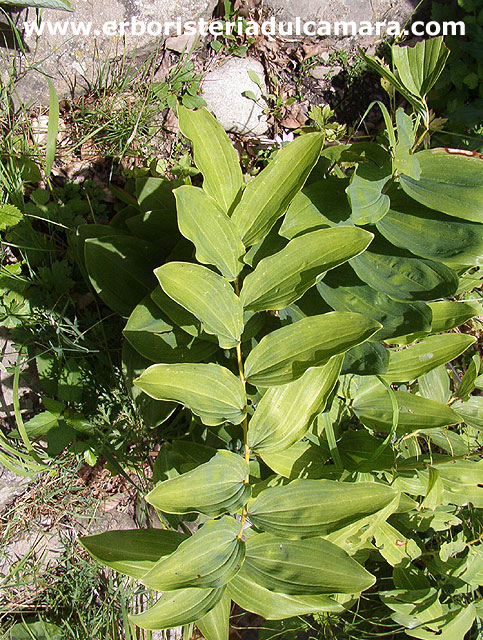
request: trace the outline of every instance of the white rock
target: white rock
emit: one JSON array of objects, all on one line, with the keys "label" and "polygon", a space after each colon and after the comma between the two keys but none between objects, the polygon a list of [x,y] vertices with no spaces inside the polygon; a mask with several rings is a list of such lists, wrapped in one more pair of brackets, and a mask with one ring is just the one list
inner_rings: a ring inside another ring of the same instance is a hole
[{"label": "white rock", "polygon": [[[263,65],[255,59],[235,57],[230,59],[221,66],[206,75],[203,85],[204,92],[203,97],[207,103],[207,107],[221,124],[226,131],[254,137],[262,135],[268,130],[267,117],[262,113],[265,105],[262,95],[262,91],[248,75],[248,70],[256,73],[261,82],[264,94],[266,90]],[[257,97],[257,103],[241,94],[248,91],[252,92]]]}]

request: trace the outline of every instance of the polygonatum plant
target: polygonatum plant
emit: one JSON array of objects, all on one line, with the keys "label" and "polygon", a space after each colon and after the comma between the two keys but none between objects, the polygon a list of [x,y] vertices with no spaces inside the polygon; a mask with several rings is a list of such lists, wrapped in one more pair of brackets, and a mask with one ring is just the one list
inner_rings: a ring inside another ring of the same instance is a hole
[{"label": "polygonatum plant", "polygon": [[148,410],[151,426],[168,423],[181,414],[190,416],[176,439],[163,443],[154,467],[154,485],[145,500],[156,509],[165,528],[104,533],[80,540],[94,558],[160,594],[154,605],[131,619],[143,629],[163,629],[195,623],[207,640],[227,640],[232,602],[271,621],[311,614],[340,614],[357,603],[363,592],[376,593],[394,622],[412,638],[462,640],[481,612],[476,595],[482,580],[481,532],[471,515],[483,506],[481,446],[483,402],[478,390],[483,388],[474,336],[453,330],[482,312],[477,300],[460,298],[479,284],[483,249],[483,159],[451,149],[418,149],[426,123],[421,113],[425,92],[442,68],[439,42],[394,53],[401,69],[396,79],[414,98],[414,112],[385,113],[387,145],[363,142],[325,147],[323,133],[305,133],[280,150],[254,179],[245,181],[232,143],[207,110],[178,109],[181,131],[192,142],[194,161],[203,176],[202,187],[143,178],[133,199],[108,228],[81,228],[79,242],[89,277],[100,296],[126,319],[123,355],[127,381],[133,388],[140,412]]}]

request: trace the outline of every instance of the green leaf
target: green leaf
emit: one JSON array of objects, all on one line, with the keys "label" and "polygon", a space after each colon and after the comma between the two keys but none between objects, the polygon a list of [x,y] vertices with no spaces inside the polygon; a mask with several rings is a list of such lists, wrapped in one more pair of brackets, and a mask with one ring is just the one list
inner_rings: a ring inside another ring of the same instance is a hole
[{"label": "green leaf", "polygon": [[124,335],[132,346],[144,357],[152,362],[172,363],[183,362],[198,362],[207,358],[217,350],[217,345],[211,342],[196,339],[172,324],[170,320],[153,301],[149,294],[133,310],[123,331]]},{"label": "green leaf", "polygon": [[243,317],[243,309],[240,300],[227,280],[205,267],[199,265],[183,262],[172,262],[164,265],[154,271],[165,293],[195,316],[200,319],[206,332],[217,336],[221,348],[229,349],[239,345],[244,326]]},{"label": "green leaf", "polygon": [[141,582],[150,588],[161,591],[168,591],[183,588],[195,587],[201,589],[221,587],[232,579],[240,569],[245,557],[245,543],[237,536],[240,532],[240,522],[228,516],[224,516],[218,520],[209,520],[192,536],[180,544],[176,551],[169,556],[160,560],[150,571],[143,576]]},{"label": "green leaf", "polygon": [[154,287],[156,282],[152,272],[157,262],[151,246],[147,243],[135,237],[121,236],[107,236],[100,238],[90,238],[85,241],[85,260],[90,280],[95,290],[105,303],[117,313],[124,317],[128,317],[134,308]]},{"label": "green leaf", "polygon": [[378,525],[374,532],[375,545],[386,561],[393,567],[407,565],[420,556],[422,552],[414,540],[403,535],[396,529],[387,522]]},{"label": "green leaf", "polygon": [[367,589],[375,582],[375,578],[339,547],[321,538],[314,538],[306,540],[289,540],[262,533],[248,539],[245,564],[245,574],[249,579],[271,591],[296,595],[343,593],[359,593]]},{"label": "green leaf", "polygon": [[240,202],[235,209],[232,218],[237,227],[245,245],[250,246],[262,240],[267,234],[275,223],[285,212],[293,199],[303,186],[309,174],[319,158],[324,139],[318,132],[301,136],[277,152],[276,156],[260,174],[248,184],[244,191]]},{"label": "green leaf", "polygon": [[[417,430],[447,426],[459,423],[461,420],[457,413],[445,404],[402,391],[394,391],[394,395],[399,409],[399,415],[397,432],[401,434]],[[390,431],[393,423],[393,408],[389,393],[385,390],[377,388],[371,393],[363,393],[354,399],[353,408],[358,417],[364,425],[382,431]]]},{"label": "green leaf", "polygon": [[481,359],[479,355],[475,354],[472,359],[464,375],[460,385],[457,391],[457,397],[464,398],[473,392],[475,388],[475,384],[480,370],[481,363]]},{"label": "green leaf", "polygon": [[225,512],[234,513],[245,504],[250,494],[250,486],[245,481],[249,473],[249,467],[246,461],[240,455],[227,451],[220,451],[209,461],[188,472],[159,484],[146,496],[145,500],[160,510],[167,513],[182,514],[195,511],[210,516],[216,516]]},{"label": "green leaf", "polygon": [[196,257],[199,262],[216,266],[222,275],[229,280],[233,280],[237,277],[243,266],[241,259],[245,252],[245,248],[238,235],[234,224],[225,212],[217,205],[215,201],[201,189],[190,186],[182,186],[175,191],[178,213],[178,221],[180,232],[188,239],[192,241],[196,248]]},{"label": "green leaf", "polygon": [[351,210],[345,191],[350,181],[341,179],[330,176],[328,178],[309,184],[300,192],[296,195],[287,211],[280,229],[280,235],[289,239],[313,230],[335,226],[339,224],[350,224]]},{"label": "green leaf", "polygon": [[428,301],[453,295],[458,287],[458,276],[453,270],[441,263],[419,258],[409,255],[405,255],[388,244],[378,243],[378,245],[351,260],[350,264],[360,279],[376,290],[385,294],[397,301],[403,302],[420,301]]},{"label": "green leaf", "polygon": [[351,349],[345,355],[342,371],[342,376],[350,373],[363,376],[366,375],[378,375],[386,372],[389,359],[389,352],[384,346],[378,343],[370,342],[366,342]]},{"label": "green leaf", "polygon": [[381,323],[383,327],[374,335],[373,340],[383,340],[417,331],[429,331],[431,327],[431,312],[428,306],[421,302],[397,302],[385,294],[371,287],[360,279],[349,265],[344,265],[329,273],[317,285],[317,290],[325,301],[337,311],[352,311],[364,314]]},{"label": "green leaf", "polygon": [[389,486],[372,482],[345,483],[328,480],[319,480],[301,479],[284,486],[272,487],[263,491],[250,506],[248,515],[253,524],[263,530],[283,537],[294,538],[307,538],[326,535],[358,520],[374,513],[385,507],[397,496],[397,492]]},{"label": "green leaf", "polygon": [[195,588],[190,588],[162,594],[154,606],[139,614],[129,616],[130,621],[143,629],[152,630],[161,630],[189,624],[201,618],[214,608],[224,595],[224,588],[205,589]]},{"label": "green leaf", "polygon": [[419,113],[426,111],[425,105],[420,97],[415,96],[410,92],[393,72],[389,68],[384,61],[367,55],[361,50],[359,50],[361,56],[367,64],[394,87],[398,91],[403,95],[406,99],[416,110]]},{"label": "green leaf", "polygon": [[473,336],[453,333],[449,334],[436,335],[427,337],[414,345],[399,351],[391,350],[388,368],[386,373],[382,377],[389,382],[406,382],[411,381],[440,366],[452,361],[469,348],[476,340]]},{"label": "green leaf", "polygon": [[35,438],[43,436],[47,434],[59,425],[59,415],[55,415],[49,411],[45,411],[36,415],[25,423],[24,426],[27,433],[30,438]]},{"label": "green leaf", "polygon": [[373,224],[385,216],[389,209],[391,199],[382,191],[392,175],[391,159],[388,153],[378,153],[375,158],[373,153],[368,157],[368,161],[359,163],[346,190],[352,210],[351,218],[353,223],[357,225],[364,225]]},{"label": "green leaf", "polygon": [[371,337],[382,326],[377,322],[360,314],[337,312],[333,312],[322,315],[304,318],[295,324],[283,327],[262,338],[258,345],[249,354],[245,362],[245,376],[248,382],[257,386],[266,387],[285,384],[295,380],[302,376],[308,368],[321,365],[333,356],[344,352]]},{"label": "green leaf", "polygon": [[[59,125],[59,102],[57,94],[53,84],[49,77],[48,81],[49,91],[49,102],[48,125],[45,158],[45,175],[47,179],[50,176],[55,158]],[[64,9],[67,9],[64,2]]]},{"label": "green leaf", "polygon": [[221,599],[212,610],[200,619],[196,621],[196,625],[206,640],[229,640],[230,626],[230,621],[231,599],[226,588]]},{"label": "green leaf", "polygon": [[472,222],[457,220],[426,207],[413,200],[400,191],[393,191],[391,195],[391,205],[390,210],[384,218],[377,223],[377,228],[384,237],[396,246],[406,249],[419,256],[433,260],[460,265],[481,265],[483,261],[483,235],[479,224]]},{"label": "green leaf", "polygon": [[325,469],[324,465],[330,456],[328,449],[314,444],[310,442],[303,441],[295,444],[288,448],[281,451],[276,451],[262,452],[260,456],[267,466],[279,475],[289,479],[304,478],[319,478],[323,477]]},{"label": "green leaf", "polygon": [[133,380],[141,374],[151,363],[141,355],[132,347],[128,341],[125,341],[122,349],[122,372],[126,387],[133,400],[134,406],[137,413],[141,418],[145,426],[150,427],[157,427],[170,417],[177,407],[175,403],[157,401],[150,397],[133,384]]},{"label": "green leaf", "polygon": [[243,177],[236,152],[230,140],[220,124],[206,109],[191,111],[180,105],[178,108],[179,124],[181,131],[193,144],[193,150],[194,162],[203,175],[203,188],[218,204],[225,212],[229,213],[237,198],[243,186]]},{"label": "green leaf", "polygon": [[27,622],[24,620],[20,623],[18,623],[11,627],[9,631],[8,640],[62,640],[63,635],[64,633],[58,625],[45,622],[42,620],[34,622]]},{"label": "green leaf", "polygon": [[396,110],[396,120],[398,135],[398,141],[395,148],[394,157],[394,169],[400,173],[403,173],[415,179],[419,179],[420,175],[420,168],[417,160],[412,153],[412,150],[415,145],[415,127],[412,117],[404,112],[403,107]]},{"label": "green leaf", "polygon": [[318,276],[364,251],[370,243],[373,237],[369,232],[353,227],[339,227],[311,232],[290,241],[286,247],[274,255],[261,260],[254,271],[245,278],[241,294],[241,299],[244,307],[256,311],[284,309],[297,300],[311,287],[315,284]]},{"label": "green leaf", "polygon": [[460,400],[452,405],[455,412],[470,426],[483,432],[483,396],[474,396],[464,401]]},{"label": "green leaf", "polygon": [[203,423],[209,426],[215,426],[227,421],[237,424],[241,423],[246,413],[246,396],[240,380],[226,368],[216,364],[155,364],[148,368],[133,383],[150,396],[158,400],[169,400],[177,402],[186,406],[201,419]]},{"label": "green leaf", "polygon": [[441,365],[418,378],[419,393],[426,398],[447,404],[451,398],[450,379],[445,365]]},{"label": "green leaf", "polygon": [[474,604],[469,604],[468,606],[459,608],[446,614],[442,620],[440,617],[434,625],[434,631],[426,625],[421,628],[406,630],[408,636],[425,640],[464,640],[473,625],[476,614]]},{"label": "green leaf", "polygon": [[399,77],[403,85],[414,95],[423,98],[427,95],[436,82],[443,70],[450,52],[445,45],[442,37],[438,37],[425,40],[418,43],[413,47],[403,46],[391,46],[393,62],[399,74]]},{"label": "green leaf", "polygon": [[343,607],[327,596],[315,595],[301,596],[276,593],[265,588],[248,577],[244,566],[227,587],[227,591],[233,600],[243,609],[259,615],[268,620],[279,620],[287,617],[298,616],[311,613],[342,612]]},{"label": "green leaf", "polygon": [[174,531],[155,529],[138,529],[136,530],[128,530],[110,531],[95,535],[80,537],[78,540],[94,559],[120,573],[139,579],[154,567],[154,566],[163,556],[167,556],[174,552],[187,536]]},{"label": "green leaf", "polygon": [[483,489],[481,481],[483,468],[483,460],[476,462],[468,460],[454,461],[434,464],[433,467],[438,470],[443,483],[445,498],[448,503],[462,506],[471,502],[477,510],[483,508]]},{"label": "green leaf", "polygon": [[182,306],[180,305],[167,295],[159,285],[151,294],[152,299],[162,312],[168,316],[170,321],[179,327],[185,332],[195,337],[201,337],[206,340],[217,341],[215,337],[205,333],[202,329],[200,320]]},{"label": "green leaf", "polygon": [[415,156],[420,164],[421,172],[419,180],[415,180],[409,176],[401,175],[400,182],[403,189],[410,197],[427,207],[455,217],[476,222],[483,222],[483,159],[467,151],[442,148],[420,151]]},{"label": "green leaf", "polygon": [[339,452],[344,469],[351,471],[356,471],[363,473],[371,471],[386,470],[393,468],[395,463],[395,455],[392,448],[382,449],[378,455],[374,453],[380,446],[383,441],[369,434],[366,429],[360,429],[356,431],[345,431],[337,444]]},{"label": "green leaf", "polygon": [[312,368],[305,372],[302,377],[292,383],[269,389],[262,398],[258,405],[249,425],[248,436],[248,444],[253,451],[260,452],[281,451],[293,445],[305,435],[314,417],[325,408],[328,399],[339,377],[343,356],[334,356],[325,366]]},{"label": "green leaf", "polygon": [[479,315],[483,315],[483,307],[476,301],[444,301],[434,302],[429,304],[432,314],[431,332],[438,333],[445,331],[449,331],[465,323],[472,318]]},{"label": "green leaf", "polygon": [[37,8],[46,8],[50,9],[70,11],[75,11],[68,0],[2,0],[2,4],[10,6],[30,7]]},{"label": "green leaf", "polygon": [[9,204],[0,204],[0,230],[2,231],[15,226],[22,220],[23,216],[21,212],[18,208],[13,205]]}]

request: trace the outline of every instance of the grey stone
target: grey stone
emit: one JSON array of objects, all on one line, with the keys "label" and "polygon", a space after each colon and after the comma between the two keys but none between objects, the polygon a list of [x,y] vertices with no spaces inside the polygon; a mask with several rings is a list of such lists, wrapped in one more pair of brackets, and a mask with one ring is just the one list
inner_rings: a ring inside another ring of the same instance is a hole
[{"label": "grey stone", "polygon": [[327,76],[332,77],[339,74],[343,68],[340,66],[329,66],[320,65],[313,67],[310,71],[310,76],[318,80],[324,80]]},{"label": "grey stone", "polygon": [[[26,103],[48,103],[48,85],[46,77],[50,76],[60,97],[69,95],[71,89],[81,91],[93,83],[101,70],[105,69],[109,59],[121,56],[147,58],[162,42],[164,34],[158,36],[147,34],[136,36],[127,31],[125,37],[103,35],[103,25],[111,21],[131,23],[132,19],[145,23],[156,22],[164,25],[168,22],[195,20],[201,18],[210,19],[217,0],[117,0],[99,1],[95,0],[76,0],[72,3],[75,9],[73,13],[47,9],[42,10],[43,22],[68,21],[92,23],[91,32],[89,36],[51,35],[46,28],[42,35],[27,37],[24,31],[24,42],[28,49],[25,56],[18,54],[17,65],[26,70],[26,74],[17,85],[17,98]],[[25,21],[36,21],[35,10],[22,11],[17,17],[17,24],[22,26]],[[38,70],[27,70],[35,65]]]},{"label": "grey stone", "polygon": [[[0,327],[0,418],[12,418],[14,414],[13,403],[13,377],[12,368],[17,362],[18,353],[6,329]],[[32,410],[31,402],[25,402],[26,398],[31,390],[20,381],[19,388],[19,402],[21,411]]]},{"label": "grey stone", "polygon": [[32,480],[32,478],[27,476],[20,476],[0,465],[0,514],[17,498],[24,494]]},{"label": "grey stone", "polygon": [[[413,13],[419,0],[291,0],[265,0],[263,5],[278,19],[285,21],[294,21],[297,17],[304,21],[326,21],[332,23],[336,21],[353,21],[357,23],[363,21],[369,21],[373,22],[386,20],[391,21],[399,21],[402,26]],[[373,41],[380,38],[374,36]]]},{"label": "grey stone", "polygon": [[65,545],[57,534],[52,532],[46,533],[39,531],[34,532],[28,532],[2,549],[0,555],[0,575],[7,575],[11,567],[23,559],[28,555],[33,561],[34,559],[39,563],[38,568],[43,570],[50,565],[56,564],[65,549]]},{"label": "grey stone", "polygon": [[118,530],[127,530],[137,528],[133,519],[130,515],[116,511],[110,511],[106,512],[100,512],[95,518],[76,518],[76,529],[78,530],[80,535],[91,535],[103,533],[107,531]]},{"label": "grey stone", "polygon": [[199,34],[195,34],[189,35],[183,35],[171,37],[167,38],[165,44],[167,49],[174,51],[178,53],[189,53],[195,44],[198,38],[199,38]]},{"label": "grey stone", "polygon": [[[203,97],[207,103],[207,107],[217,119],[226,131],[254,137],[262,135],[267,131],[268,127],[267,119],[263,112],[264,107],[262,93],[267,93],[264,77],[264,69],[260,62],[251,58],[236,58],[230,59],[217,68],[206,75],[203,85]],[[261,82],[263,92],[248,75],[248,70],[256,73]],[[252,92],[257,99],[257,103],[242,94],[248,91]]]}]

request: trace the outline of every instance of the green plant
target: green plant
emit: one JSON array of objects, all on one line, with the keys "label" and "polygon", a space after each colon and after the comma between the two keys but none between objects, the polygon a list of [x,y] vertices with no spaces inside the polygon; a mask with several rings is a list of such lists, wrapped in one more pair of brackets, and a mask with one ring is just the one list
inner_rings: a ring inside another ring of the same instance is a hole
[{"label": "green plant", "polygon": [[73,11],[73,8],[68,0],[2,0],[1,4],[6,6],[10,6],[32,8],[44,8],[60,10]]},{"label": "green plant", "polygon": [[[483,122],[483,91],[482,87],[483,69],[483,0],[459,0],[448,5],[435,2],[432,6],[432,19],[441,22],[447,20],[462,21],[465,25],[466,38],[448,36],[447,44],[451,52],[446,66],[433,92],[431,103],[435,109],[450,120],[444,129],[450,136],[450,143],[456,139],[460,145],[464,143],[467,148],[482,152]],[[444,142],[448,145],[448,135]]]},{"label": "green plant", "polygon": [[274,93],[265,93],[263,85],[257,73],[251,70],[247,71],[250,78],[259,89],[260,91],[260,98],[252,91],[244,91],[243,95],[254,102],[263,105],[263,113],[268,116],[272,116],[277,120],[281,120],[285,113],[285,108],[291,106],[297,100],[293,97],[285,99],[278,93],[279,85],[277,78],[274,76],[271,77],[271,81],[274,87]]},{"label": "green plant", "polygon": [[[358,638],[370,637],[372,625],[382,625],[391,617],[393,628],[409,637],[462,640],[481,614],[481,518],[481,396],[471,394],[482,386],[479,354],[469,351],[477,339],[451,330],[482,313],[478,302],[450,299],[473,288],[481,279],[483,180],[482,159],[453,149],[417,150],[427,137],[426,94],[442,69],[444,54],[440,40],[419,44],[415,49],[393,48],[400,78],[382,70],[415,108],[412,114],[398,108],[394,122],[384,106],[386,146],[367,142],[325,147],[322,132],[304,134],[277,152],[259,176],[245,184],[234,149],[224,131],[208,113],[179,107],[180,128],[193,144],[194,162],[204,177],[203,188],[169,183],[146,183],[157,231],[144,246],[129,234],[135,212],[124,210],[112,232],[85,239],[86,267],[99,295],[126,319],[124,359],[137,358],[133,392],[171,411],[178,403],[192,412],[177,440],[163,444],[154,468],[154,489],[145,497],[170,528],[112,532],[80,540],[94,558],[162,594],[153,607],[131,619],[143,629],[162,629],[195,623],[208,640],[228,638],[231,601],[269,620],[332,613],[342,616],[357,602],[371,614],[374,598],[381,598],[384,615],[361,623]],[[197,517],[199,527],[192,536],[176,531],[180,522]],[[182,237],[173,247],[175,216]]]},{"label": "green plant", "polygon": [[178,63],[170,71],[165,81],[153,83],[151,91],[162,104],[162,107],[167,106],[171,108],[176,109],[179,99],[184,106],[195,109],[207,104],[199,94],[202,75],[195,73],[193,61],[190,58],[191,51],[186,54],[182,55]]}]

